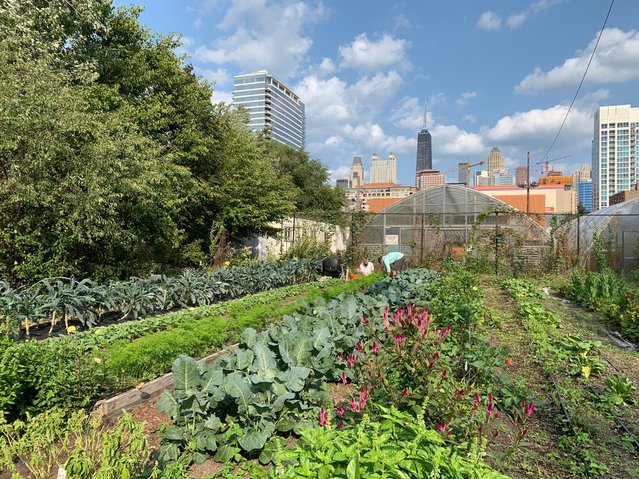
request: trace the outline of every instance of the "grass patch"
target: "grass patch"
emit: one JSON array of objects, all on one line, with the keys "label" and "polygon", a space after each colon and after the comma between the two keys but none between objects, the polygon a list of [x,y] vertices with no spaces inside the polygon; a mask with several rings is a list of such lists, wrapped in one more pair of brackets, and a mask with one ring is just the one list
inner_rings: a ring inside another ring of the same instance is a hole
[{"label": "grass patch", "polygon": [[[249,327],[259,330],[265,329],[268,325],[297,310],[303,304],[311,302],[318,297],[322,296],[328,299],[344,294],[349,294],[361,289],[378,280],[378,276],[369,276],[347,282],[333,283],[325,288],[321,284],[313,286],[303,293],[295,301],[273,300],[264,304],[249,298],[245,301],[238,300],[225,307],[225,315],[216,314],[198,319],[183,319],[179,326],[170,329],[149,334],[134,341],[118,340],[105,346],[99,353],[100,360],[104,362],[107,380],[116,389],[153,379],[169,370],[173,362],[181,353],[199,358],[209,355],[238,340],[240,332]],[[244,304],[250,301],[251,305]]]}]

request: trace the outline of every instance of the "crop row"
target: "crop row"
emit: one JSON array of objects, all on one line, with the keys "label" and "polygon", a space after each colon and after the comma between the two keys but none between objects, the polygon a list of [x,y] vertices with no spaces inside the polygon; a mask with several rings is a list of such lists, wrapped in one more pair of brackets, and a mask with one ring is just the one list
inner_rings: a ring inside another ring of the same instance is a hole
[{"label": "crop row", "polygon": [[[92,329],[75,335],[61,336],[40,341],[9,342],[0,338],[0,415],[9,419],[55,407],[70,410],[87,406],[95,400],[136,384],[141,380],[151,379],[166,372],[175,358],[182,352],[201,357],[220,349],[230,342],[236,342],[240,332],[247,327],[264,328],[268,323],[294,311],[306,302],[323,295],[330,297],[346,292],[351,292],[371,282],[374,278],[368,277],[346,282],[334,281],[305,284],[305,288],[289,287],[267,291],[210,306],[156,316],[126,323]],[[139,338],[132,341],[126,334]]]},{"label": "crop row", "polygon": [[[506,353],[492,347],[481,332],[490,318],[474,276],[461,270],[448,271],[442,277],[429,270],[412,270],[372,285],[367,292],[339,297],[330,301],[318,300],[261,333],[249,328],[242,333],[239,347],[213,366],[199,365],[191,358],[181,355],[173,364],[174,392],[165,392],[157,404],[173,421],[163,432],[160,460],[170,469],[211,457],[220,463],[258,455],[263,464],[272,463],[267,477],[506,477],[483,464],[486,447],[499,434],[497,422],[501,409],[515,431],[513,444],[493,452],[502,465],[507,464],[526,433],[526,422],[535,409],[527,397],[501,389],[498,369]],[[285,435],[302,436],[294,452],[286,447]],[[265,477],[265,471],[251,470],[251,477]]]},{"label": "crop row", "polygon": [[[560,441],[575,457],[579,458],[578,469],[581,475],[592,477],[613,473],[607,464],[598,463],[597,448],[602,439],[598,434],[602,429],[601,418],[597,416],[597,411],[601,411],[609,418],[615,418],[618,423],[623,424],[613,411],[616,405],[635,403],[632,395],[634,388],[627,378],[614,374],[605,379],[605,389],[595,390],[596,382],[592,379],[602,376],[606,373],[606,365],[601,356],[601,342],[585,339],[579,335],[566,333],[559,328],[560,322],[559,318],[545,307],[541,300],[543,294],[532,284],[524,280],[510,279],[503,282],[502,286],[518,303],[519,315],[540,367],[548,378],[549,386],[556,396],[558,406],[564,414],[564,430],[571,433]],[[605,450],[598,453],[607,456],[609,452]],[[584,394],[584,387],[588,387],[589,394]]]},{"label": "crop row", "polygon": [[577,270],[573,271],[568,281],[561,285],[560,290],[564,295],[587,307],[603,313],[605,319],[620,331],[625,338],[631,341],[639,342],[639,293],[635,288],[631,288],[626,282],[613,271],[608,268],[600,272],[582,272]]},{"label": "crop row", "polygon": [[107,316],[118,319],[134,319],[154,313],[190,306],[205,306],[221,300],[258,292],[287,285],[311,281],[318,278],[318,262],[310,260],[293,260],[280,263],[253,262],[246,265],[209,272],[197,270],[186,270],[178,276],[154,275],[147,278],[132,278],[126,281],[114,281],[106,285],[99,285],[89,279],[61,278],[45,279],[31,286],[15,287],[4,281],[0,282],[0,331],[4,330],[7,337],[19,337],[22,331],[28,336],[30,327],[43,323],[49,325],[49,333],[58,325],[64,323],[67,329],[72,322],[87,327],[93,327]]}]

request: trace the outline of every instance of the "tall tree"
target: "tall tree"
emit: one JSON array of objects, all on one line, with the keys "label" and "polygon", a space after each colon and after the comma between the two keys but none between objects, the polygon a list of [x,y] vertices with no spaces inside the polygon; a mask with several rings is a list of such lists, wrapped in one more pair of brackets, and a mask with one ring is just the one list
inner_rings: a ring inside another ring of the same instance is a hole
[{"label": "tall tree", "polygon": [[298,149],[272,141],[260,139],[264,155],[271,158],[275,166],[278,177],[289,180],[295,188],[291,192],[295,202],[296,213],[312,218],[329,221],[335,221],[340,218],[345,201],[345,196],[343,190],[328,185],[329,173],[327,169],[319,160],[311,159],[306,151]]}]

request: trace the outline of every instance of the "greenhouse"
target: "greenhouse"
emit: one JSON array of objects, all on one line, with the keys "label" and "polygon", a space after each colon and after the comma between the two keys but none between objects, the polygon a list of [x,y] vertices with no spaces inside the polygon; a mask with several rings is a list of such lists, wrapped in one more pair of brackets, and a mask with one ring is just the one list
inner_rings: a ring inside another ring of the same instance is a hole
[{"label": "greenhouse", "polygon": [[597,253],[604,254],[608,265],[619,271],[628,272],[636,267],[638,263],[639,233],[639,197],[597,211],[574,220],[561,227],[556,234],[556,247],[560,250],[565,250],[564,254],[579,259],[580,266],[590,269],[596,269]]},{"label": "greenhouse", "polygon": [[364,242],[370,255],[375,255],[393,251],[403,251],[413,264],[422,264],[432,258],[441,258],[449,254],[459,256],[464,254],[468,257],[482,257],[488,261],[494,261],[496,257],[521,263],[539,264],[541,256],[549,250],[550,237],[543,225],[544,221],[536,221],[499,200],[472,189],[457,185],[445,185],[420,191],[388,207],[374,217],[365,232]]}]

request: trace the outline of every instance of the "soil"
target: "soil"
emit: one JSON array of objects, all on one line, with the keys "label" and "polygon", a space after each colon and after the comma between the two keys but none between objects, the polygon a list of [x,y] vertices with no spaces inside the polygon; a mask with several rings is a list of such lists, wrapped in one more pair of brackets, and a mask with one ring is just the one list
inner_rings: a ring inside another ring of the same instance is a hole
[{"label": "soil", "polygon": [[[532,417],[527,449],[517,453],[507,473],[516,478],[571,478],[579,475],[580,459],[567,444],[574,443],[574,437],[567,432],[563,415],[557,404],[556,393],[543,373],[516,314],[516,303],[497,286],[484,281],[486,305],[498,313],[503,324],[492,332],[493,340],[508,347],[509,355],[513,365],[503,370],[512,380],[522,379],[535,395],[535,404],[539,406]],[[580,454],[589,458],[593,467],[602,466],[606,468],[601,477],[628,478],[639,477],[639,456],[617,430],[616,424],[602,403],[601,398],[593,394],[592,389],[603,391],[606,378],[616,371],[609,365],[599,377],[593,376],[588,380],[563,373],[555,378],[559,386],[567,389],[573,397],[563,399],[570,401],[572,419],[590,439],[584,443]],[[562,333],[574,334],[591,341],[602,341],[601,353],[629,375],[634,384],[639,384],[639,354],[622,349],[602,332],[600,316],[561,298],[550,296],[543,301],[545,307],[560,317]],[[624,406],[615,411],[633,432],[639,432],[639,411],[636,406]]]}]

